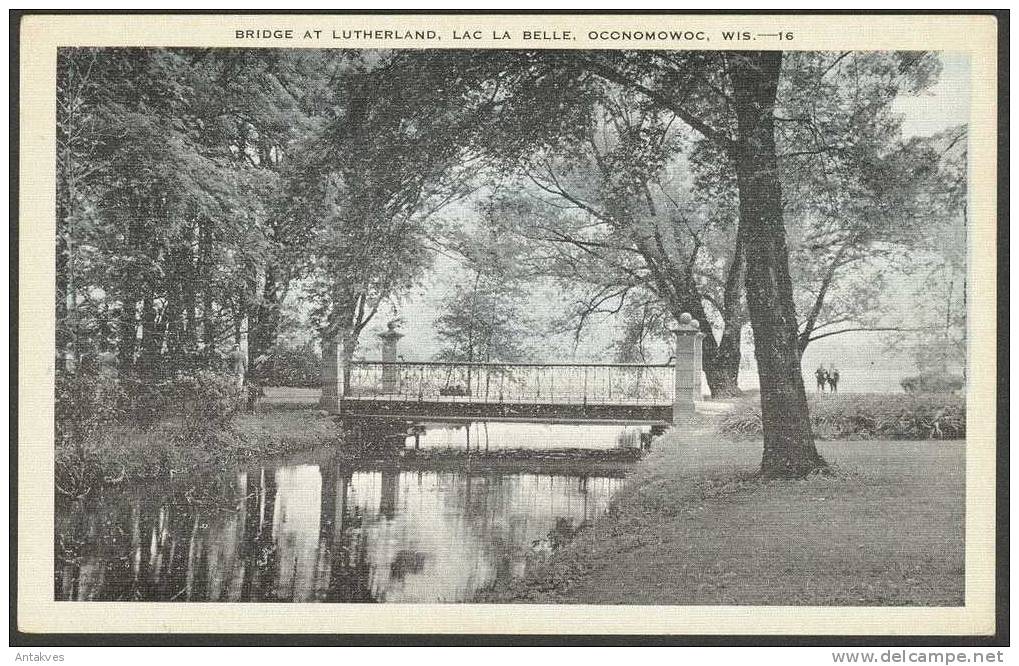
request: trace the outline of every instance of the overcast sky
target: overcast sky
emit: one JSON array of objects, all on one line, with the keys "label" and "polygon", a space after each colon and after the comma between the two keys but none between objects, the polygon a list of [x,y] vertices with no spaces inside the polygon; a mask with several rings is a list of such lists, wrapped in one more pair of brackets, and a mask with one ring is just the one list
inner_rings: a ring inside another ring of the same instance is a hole
[{"label": "overcast sky", "polygon": [[937,84],[922,95],[910,96],[900,96],[893,107],[905,117],[903,131],[906,136],[926,136],[957,125],[969,122],[970,71],[968,54],[955,52],[945,52],[941,54],[942,71]]}]

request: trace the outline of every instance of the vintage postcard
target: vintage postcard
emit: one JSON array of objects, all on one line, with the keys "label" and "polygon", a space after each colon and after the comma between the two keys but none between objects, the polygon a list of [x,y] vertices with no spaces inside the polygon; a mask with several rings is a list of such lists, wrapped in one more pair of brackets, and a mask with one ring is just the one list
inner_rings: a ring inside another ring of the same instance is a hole
[{"label": "vintage postcard", "polygon": [[27,633],[987,635],[995,634],[995,584],[998,22],[994,15],[481,15],[32,14],[20,17],[19,216],[17,627]]}]

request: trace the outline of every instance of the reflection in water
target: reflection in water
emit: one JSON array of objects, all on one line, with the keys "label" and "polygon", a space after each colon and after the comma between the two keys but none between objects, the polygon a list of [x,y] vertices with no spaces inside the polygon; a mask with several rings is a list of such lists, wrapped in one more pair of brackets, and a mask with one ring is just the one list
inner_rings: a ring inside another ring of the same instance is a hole
[{"label": "reflection in water", "polygon": [[544,537],[559,519],[591,520],[604,510],[621,480],[612,478],[517,474],[381,470],[356,472],[331,460],[320,464],[283,465],[238,473],[235,496],[217,505],[195,505],[146,488],[102,495],[57,507],[55,593],[58,600],[420,602],[468,600],[479,587],[522,574],[532,543]]},{"label": "reflection in water", "polygon": [[646,439],[652,431],[662,432],[648,424],[583,424],[483,421],[469,422],[425,422],[410,428],[404,446],[411,448],[451,448],[487,451],[491,450],[524,448],[533,449],[579,449],[640,448],[642,434]]}]

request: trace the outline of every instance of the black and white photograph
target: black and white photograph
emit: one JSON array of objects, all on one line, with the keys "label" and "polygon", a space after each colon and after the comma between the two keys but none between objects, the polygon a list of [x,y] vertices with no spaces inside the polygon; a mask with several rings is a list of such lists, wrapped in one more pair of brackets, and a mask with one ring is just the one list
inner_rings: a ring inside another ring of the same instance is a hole
[{"label": "black and white photograph", "polygon": [[[994,362],[974,363],[972,334],[994,323],[973,318],[975,261],[994,268],[994,247],[974,247],[973,146],[974,59],[968,49],[803,49],[794,31],[673,29],[650,21],[621,21],[617,29],[523,32],[513,28],[450,29],[441,22],[378,31],[365,21],[326,20],[312,49],[280,21],[244,22],[229,47],[60,45],[55,58],[52,325],[52,600],[70,614],[106,601],[159,610],[230,602],[237,613],[265,604],[538,606],[733,607],[965,609],[976,601],[967,585],[967,469],[972,463],[967,414],[975,382],[995,381]],[[389,47],[350,47],[361,38],[389,41]]]}]

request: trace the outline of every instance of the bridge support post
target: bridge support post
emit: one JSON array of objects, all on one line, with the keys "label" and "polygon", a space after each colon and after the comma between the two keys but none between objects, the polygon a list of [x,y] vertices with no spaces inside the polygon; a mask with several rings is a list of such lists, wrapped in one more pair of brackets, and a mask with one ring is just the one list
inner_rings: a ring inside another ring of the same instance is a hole
[{"label": "bridge support post", "polygon": [[681,423],[690,419],[695,412],[695,401],[701,399],[702,347],[702,340],[704,336],[700,331],[700,323],[688,313],[683,313],[680,317],[678,323],[672,330],[676,337],[675,358],[675,390],[673,406],[673,424]]},{"label": "bridge support post", "polygon": [[344,393],[344,362],[343,343],[338,337],[322,341],[321,396],[319,403],[320,408],[334,414],[340,413],[342,400]]},{"label": "bridge support post", "polygon": [[[390,321],[386,331],[378,335],[383,340],[382,349],[382,362],[387,363],[395,363],[399,360],[397,343],[404,336],[396,330],[396,321]],[[400,392],[400,368],[395,365],[384,365],[382,369],[382,393],[387,394],[395,394]]]}]

